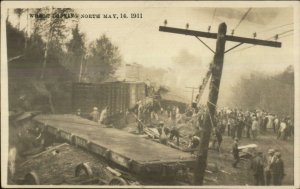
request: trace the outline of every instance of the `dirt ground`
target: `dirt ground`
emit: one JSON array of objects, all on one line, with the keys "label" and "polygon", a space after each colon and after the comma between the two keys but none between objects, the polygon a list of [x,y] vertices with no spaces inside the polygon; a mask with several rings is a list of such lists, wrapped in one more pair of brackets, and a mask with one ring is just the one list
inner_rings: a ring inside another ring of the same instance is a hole
[{"label": "dirt ground", "polygon": [[[217,164],[220,168],[232,174],[221,174],[220,172],[217,179],[219,184],[226,185],[253,185],[254,182],[251,170],[249,170],[249,161],[242,161],[238,164],[237,168],[233,168],[231,164],[233,162],[233,158],[230,152],[233,141],[231,137],[223,136],[223,142],[221,147],[222,153],[216,151],[210,150],[208,157],[208,162],[213,162]],[[272,148],[280,151],[282,155],[282,159],[284,163],[285,167],[285,173],[286,175],[283,180],[283,185],[294,185],[294,144],[292,140],[287,141],[277,140],[271,132],[264,135],[259,135],[257,139],[255,140],[244,138],[240,139],[240,146],[250,144],[258,144],[258,149],[256,150],[263,152],[264,155],[266,155],[269,148]]]}]

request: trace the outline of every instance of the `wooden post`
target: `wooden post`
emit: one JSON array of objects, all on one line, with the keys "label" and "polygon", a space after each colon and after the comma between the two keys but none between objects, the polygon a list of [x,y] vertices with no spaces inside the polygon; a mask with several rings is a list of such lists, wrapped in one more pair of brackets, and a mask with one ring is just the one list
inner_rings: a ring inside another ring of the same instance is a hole
[{"label": "wooden post", "polygon": [[222,72],[224,56],[226,37],[226,33],[227,27],[225,23],[221,23],[219,26],[216,45],[216,49],[214,58],[214,62],[212,68],[212,75],[210,83],[209,94],[209,99],[207,103],[208,110],[205,117],[202,136],[197,155],[196,166],[194,172],[194,185],[203,185],[204,175],[207,163],[207,159],[208,149],[210,138],[212,127],[215,122],[214,117],[216,109],[217,100],[218,100],[219,89]]}]

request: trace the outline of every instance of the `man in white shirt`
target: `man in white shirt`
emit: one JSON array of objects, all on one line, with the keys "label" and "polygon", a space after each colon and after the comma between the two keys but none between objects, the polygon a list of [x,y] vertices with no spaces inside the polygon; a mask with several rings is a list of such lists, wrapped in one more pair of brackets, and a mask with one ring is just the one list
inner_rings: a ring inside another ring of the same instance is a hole
[{"label": "man in white shirt", "polygon": [[99,123],[103,124],[107,124],[108,110],[108,106],[106,106],[101,112],[100,116]]},{"label": "man in white shirt", "polygon": [[253,139],[256,139],[257,138],[257,134],[258,124],[257,117],[255,116],[254,115],[252,123],[251,128]]},{"label": "man in white shirt", "polygon": [[286,138],[286,130],[287,126],[284,120],[283,119],[280,123],[279,132],[277,138],[277,139],[281,139],[285,140]]}]

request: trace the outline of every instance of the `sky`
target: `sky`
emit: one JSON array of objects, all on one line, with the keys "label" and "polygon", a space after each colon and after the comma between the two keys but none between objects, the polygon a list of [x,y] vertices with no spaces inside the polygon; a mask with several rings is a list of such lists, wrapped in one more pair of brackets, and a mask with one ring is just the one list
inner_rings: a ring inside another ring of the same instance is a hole
[{"label": "sky", "polygon": [[[123,63],[137,63],[149,67],[163,68],[170,71],[176,75],[176,87],[182,90],[180,94],[191,95],[187,93],[182,93],[186,86],[199,86],[208,68],[209,64],[213,59],[213,53],[197,40],[195,37],[162,32],[158,31],[159,26],[164,25],[164,20],[167,20],[167,26],[172,27],[185,28],[187,22],[190,30],[207,31],[208,26],[212,26],[210,32],[216,33],[219,24],[225,22],[227,26],[227,34],[230,35],[232,29],[236,29],[233,35],[252,38],[253,32],[257,33],[257,39],[268,39],[273,40],[274,35],[283,33],[278,41],[282,42],[282,48],[277,48],[262,46],[255,46],[245,44],[225,54],[220,93],[220,100],[225,102],[231,94],[231,88],[239,79],[243,75],[249,74],[253,71],[259,71],[271,75],[281,72],[289,65],[294,65],[293,47],[294,27],[293,9],[290,7],[274,8],[250,7],[236,8],[204,7],[188,6],[184,7],[168,7],[164,6],[146,7],[142,7],[96,8],[80,8],[75,10],[80,14],[117,14],[126,13],[128,16],[132,13],[142,13],[143,18],[113,19],[80,19],[79,24],[80,31],[84,33],[88,42],[90,42],[98,38],[105,33],[119,49],[123,59]],[[213,49],[215,48],[216,39],[200,38]],[[226,42],[226,50],[239,43]],[[170,78],[174,80],[174,77],[166,77],[162,83],[166,82]],[[249,11],[247,15],[243,21],[240,19]],[[17,20],[12,15],[11,20]]]}]

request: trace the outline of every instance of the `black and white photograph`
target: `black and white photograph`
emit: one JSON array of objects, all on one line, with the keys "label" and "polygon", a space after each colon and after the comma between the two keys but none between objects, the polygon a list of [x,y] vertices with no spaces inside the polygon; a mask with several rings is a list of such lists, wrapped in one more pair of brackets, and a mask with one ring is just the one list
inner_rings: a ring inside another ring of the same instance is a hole
[{"label": "black and white photograph", "polygon": [[8,188],[41,187],[107,188],[111,187],[142,188],[157,188],[166,187],[191,188],[214,187],[219,188],[263,186],[267,188],[281,187],[300,188],[299,177],[299,75],[300,71],[299,2],[251,2],[151,1],[124,2],[88,1],[31,1],[23,2],[3,1],[1,5],[1,187]]}]

